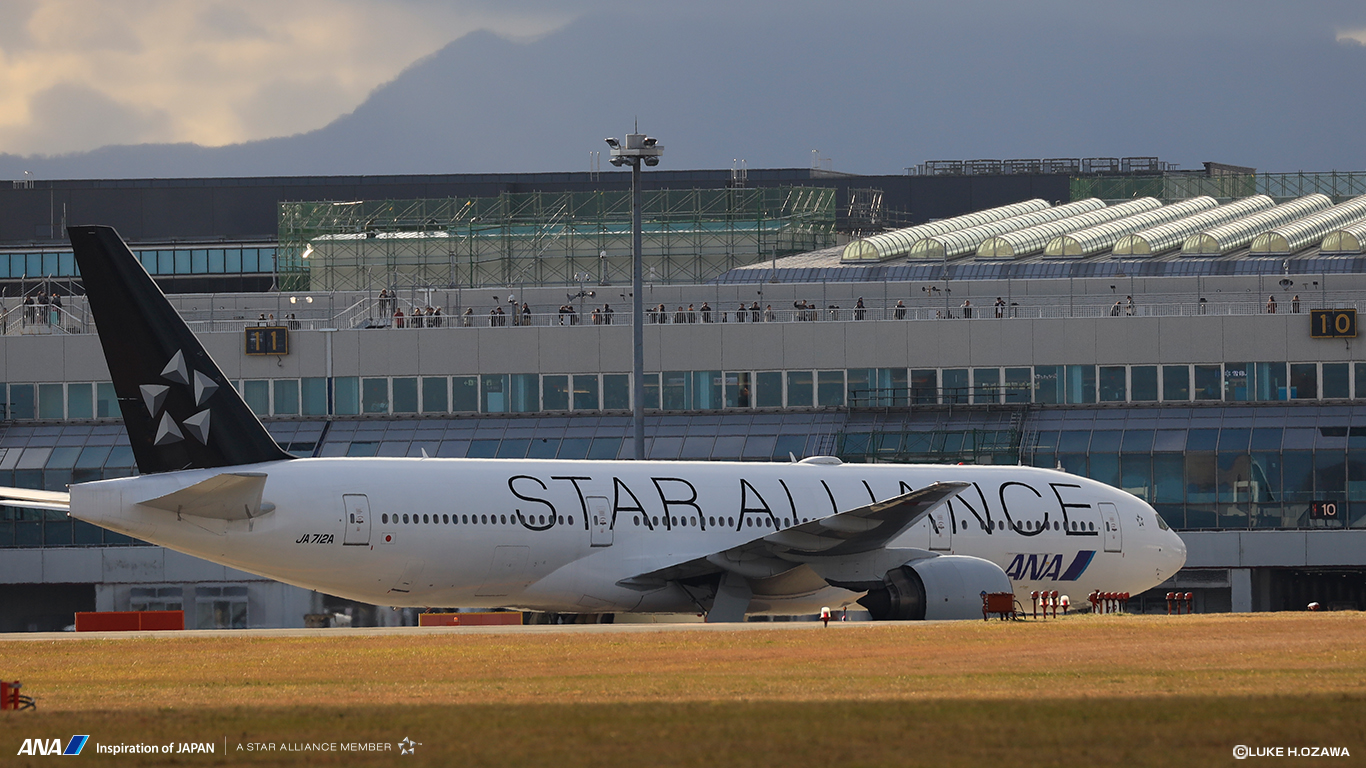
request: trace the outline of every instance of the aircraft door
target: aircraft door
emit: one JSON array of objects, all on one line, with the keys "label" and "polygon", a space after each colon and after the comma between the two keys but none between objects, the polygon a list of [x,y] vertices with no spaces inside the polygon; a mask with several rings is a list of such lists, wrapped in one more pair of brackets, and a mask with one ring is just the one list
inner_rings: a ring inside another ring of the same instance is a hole
[{"label": "aircraft door", "polygon": [[588,505],[589,515],[591,546],[596,547],[604,547],[613,545],[614,533],[611,526],[611,519],[610,506],[607,498],[598,496],[590,496],[585,498]]},{"label": "aircraft door", "polygon": [[1098,504],[1104,529],[1104,550],[1108,552],[1120,552],[1122,548],[1122,534],[1119,514],[1114,503],[1102,502]]},{"label": "aircraft door", "polygon": [[942,503],[931,510],[928,514],[930,526],[930,540],[929,549],[934,550],[950,550],[952,546],[952,530],[950,510],[948,503]]},{"label": "aircraft door", "polygon": [[371,527],[371,515],[367,496],[362,494],[343,494],[345,531],[343,545],[369,545]]}]

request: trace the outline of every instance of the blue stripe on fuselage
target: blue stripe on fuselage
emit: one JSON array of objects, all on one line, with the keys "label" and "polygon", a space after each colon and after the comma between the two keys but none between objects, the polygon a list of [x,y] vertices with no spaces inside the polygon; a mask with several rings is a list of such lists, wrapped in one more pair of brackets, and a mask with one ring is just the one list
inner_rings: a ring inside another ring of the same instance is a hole
[{"label": "blue stripe on fuselage", "polygon": [[1059,579],[1065,581],[1073,581],[1079,578],[1089,565],[1094,557],[1095,551],[1087,550],[1081,550]]}]

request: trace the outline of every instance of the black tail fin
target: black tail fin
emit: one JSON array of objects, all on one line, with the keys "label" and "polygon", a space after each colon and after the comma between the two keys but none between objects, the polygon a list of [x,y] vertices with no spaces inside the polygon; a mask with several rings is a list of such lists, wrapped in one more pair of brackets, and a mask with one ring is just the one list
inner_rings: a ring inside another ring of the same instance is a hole
[{"label": "black tail fin", "polygon": [[225,467],[292,458],[276,444],[113,228],[102,226],[82,226],[67,228],[138,467],[143,474],[189,469]]}]

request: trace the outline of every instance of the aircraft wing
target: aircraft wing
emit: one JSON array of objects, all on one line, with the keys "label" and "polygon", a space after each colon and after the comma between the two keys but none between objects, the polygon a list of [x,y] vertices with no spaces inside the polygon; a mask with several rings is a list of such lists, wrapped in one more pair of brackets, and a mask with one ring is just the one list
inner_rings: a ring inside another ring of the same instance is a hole
[{"label": "aircraft wing", "polygon": [[43,509],[62,511],[69,511],[70,502],[69,493],[19,488],[2,487],[0,491],[0,506]]},{"label": "aircraft wing", "polygon": [[620,586],[642,590],[656,589],[671,581],[685,581],[727,572],[754,579],[762,579],[782,573],[810,559],[856,555],[881,548],[925,517],[930,510],[966,489],[971,484],[960,482],[940,482],[899,496],[774,532],[734,547],[619,581]]}]

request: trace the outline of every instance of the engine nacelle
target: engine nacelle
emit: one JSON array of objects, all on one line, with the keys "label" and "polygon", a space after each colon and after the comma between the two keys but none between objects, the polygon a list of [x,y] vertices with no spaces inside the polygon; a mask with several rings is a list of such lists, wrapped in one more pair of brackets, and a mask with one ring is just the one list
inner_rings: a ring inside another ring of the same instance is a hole
[{"label": "engine nacelle", "polygon": [[881,587],[873,589],[858,602],[868,609],[874,620],[941,620],[982,618],[982,592],[1013,592],[1009,579],[998,565],[985,559],[961,555],[943,555],[913,561],[888,572]]}]

